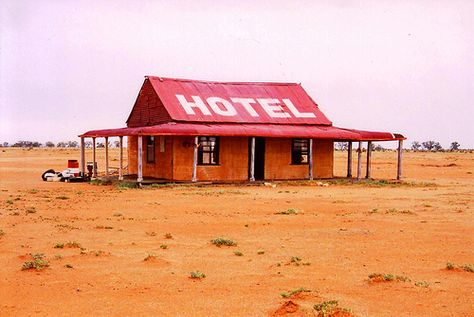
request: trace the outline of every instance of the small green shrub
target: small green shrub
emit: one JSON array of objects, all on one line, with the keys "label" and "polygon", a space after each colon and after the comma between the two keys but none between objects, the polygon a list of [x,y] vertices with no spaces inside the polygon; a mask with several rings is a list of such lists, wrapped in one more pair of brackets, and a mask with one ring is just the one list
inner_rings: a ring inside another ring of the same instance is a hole
[{"label": "small green shrub", "polygon": [[292,208],[289,208],[289,209],[282,211],[276,213],[276,214],[287,215],[295,215],[301,212],[300,210]]},{"label": "small green shrub", "polygon": [[156,259],[156,255],[155,254],[151,254],[151,253],[147,255],[144,259],[144,261],[148,261]]},{"label": "small green shrub", "polygon": [[63,195],[59,196],[57,196],[56,199],[61,200],[66,200],[71,199],[67,196]]},{"label": "small green shrub", "polygon": [[417,281],[419,282],[415,282],[415,286],[422,287],[426,288],[429,287],[430,284],[428,282],[424,281]]},{"label": "small green shrub", "polygon": [[302,259],[301,258],[297,256],[293,256],[292,258],[291,256],[290,263],[288,264],[292,264],[296,266],[305,265],[309,265],[312,263],[308,262],[302,262]]},{"label": "small green shrub", "polygon": [[161,244],[160,247],[162,249],[168,249],[168,245],[164,244]]},{"label": "small green shrub", "polygon": [[219,237],[212,240],[211,239],[211,243],[219,247],[223,246],[236,246],[237,244],[237,243],[230,239],[225,238],[221,237]]},{"label": "small green shrub", "polygon": [[107,254],[110,255],[110,253],[106,253],[105,251],[100,250],[96,250],[94,251],[90,251],[89,254],[92,254],[98,257],[98,256],[107,255]]},{"label": "small green shrub", "polygon": [[415,213],[409,210],[399,210],[395,208],[390,208],[385,211],[385,214],[413,214]]},{"label": "small green shrub", "polygon": [[309,292],[311,291],[303,287],[301,287],[287,292],[283,292],[279,294],[284,298],[288,298],[293,296],[304,292]]},{"label": "small green shrub", "polygon": [[460,266],[461,269],[468,272],[474,273],[474,268],[473,266],[469,264],[465,264],[465,265]]},{"label": "small green shrub", "polygon": [[104,186],[111,185],[113,181],[109,180],[93,179],[92,181],[91,179],[89,183],[92,185]]},{"label": "small green shrub", "polygon": [[81,248],[81,246],[78,242],[74,241],[70,241],[66,243],[56,243],[54,247],[55,248]]},{"label": "small green shrub", "polygon": [[65,245],[65,247],[70,248],[81,248],[81,246],[78,242],[72,241],[68,242]]},{"label": "small green shrub", "polygon": [[234,250],[234,255],[239,256],[243,256],[244,255],[241,251],[237,250],[235,252]]},{"label": "small green shrub", "polygon": [[325,301],[314,305],[313,308],[315,310],[318,312],[318,316],[324,317],[328,316],[338,309],[338,301],[334,300],[329,300],[331,301]]},{"label": "small green shrub", "polygon": [[33,261],[28,261],[23,263],[22,270],[27,270],[34,269],[38,271],[42,270],[49,266],[49,262],[44,259],[44,255],[39,253],[35,254],[32,254]]},{"label": "small green shrub", "polygon": [[199,271],[194,271],[190,273],[190,278],[195,279],[202,279],[206,277],[207,276],[203,273]]},{"label": "small green shrub", "polygon": [[459,270],[463,270],[467,272],[474,273],[474,268],[471,264],[457,265],[453,264],[455,263],[447,262],[446,267],[447,270],[453,270],[457,269]]},{"label": "small green shrub", "polygon": [[369,275],[368,274],[369,281],[376,282],[384,282],[397,281],[406,282],[411,280],[409,278],[405,276],[389,274],[381,273],[373,273]]},{"label": "small green shrub", "polygon": [[138,188],[138,184],[134,182],[118,182],[116,186],[117,189],[133,189]]}]

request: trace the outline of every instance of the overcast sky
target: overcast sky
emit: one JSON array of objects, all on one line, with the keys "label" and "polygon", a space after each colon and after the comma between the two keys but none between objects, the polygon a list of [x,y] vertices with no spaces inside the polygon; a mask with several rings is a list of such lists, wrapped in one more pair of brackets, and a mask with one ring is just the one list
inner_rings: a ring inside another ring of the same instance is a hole
[{"label": "overcast sky", "polygon": [[179,1],[39,1],[1,0],[0,8],[0,141],[35,140],[42,142],[49,141],[72,140],[87,130],[124,126],[145,75],[224,81],[271,81],[300,82],[336,126],[403,133],[411,141],[437,140],[445,147],[456,140],[464,147],[474,148],[474,1],[259,1]]}]

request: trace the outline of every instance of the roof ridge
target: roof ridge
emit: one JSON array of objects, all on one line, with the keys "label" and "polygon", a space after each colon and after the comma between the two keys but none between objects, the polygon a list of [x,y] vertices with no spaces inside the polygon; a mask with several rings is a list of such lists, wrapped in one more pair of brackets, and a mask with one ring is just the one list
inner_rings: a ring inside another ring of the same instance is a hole
[{"label": "roof ridge", "polygon": [[259,81],[255,82],[243,82],[235,81],[237,82],[229,81],[221,81],[201,80],[193,79],[175,78],[156,76],[150,75],[146,75],[145,78],[155,78],[161,81],[168,80],[174,81],[191,82],[198,82],[212,84],[224,84],[245,85],[250,85],[248,84],[256,85],[254,84],[261,85],[297,85],[301,86],[301,83],[279,82],[274,82],[270,81],[266,82]]}]

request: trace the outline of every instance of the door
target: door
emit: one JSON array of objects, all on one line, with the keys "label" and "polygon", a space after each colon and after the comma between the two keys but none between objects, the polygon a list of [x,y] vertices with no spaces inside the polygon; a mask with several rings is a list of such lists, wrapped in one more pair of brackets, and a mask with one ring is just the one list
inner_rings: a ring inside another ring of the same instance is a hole
[{"label": "door", "polygon": [[[256,137],[255,140],[255,165],[254,174],[255,180],[264,180],[265,175],[264,171],[265,161],[265,138],[261,137]],[[248,145],[249,151],[248,150],[249,156],[249,160],[248,158],[249,166],[249,179],[250,179],[251,149],[251,142],[252,138],[249,138],[249,147]]]}]

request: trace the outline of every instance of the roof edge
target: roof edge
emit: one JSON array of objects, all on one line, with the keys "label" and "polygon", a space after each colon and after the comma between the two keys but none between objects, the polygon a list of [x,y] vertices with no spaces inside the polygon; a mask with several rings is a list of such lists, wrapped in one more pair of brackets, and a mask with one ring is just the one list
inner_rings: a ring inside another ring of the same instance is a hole
[{"label": "roof edge", "polygon": [[197,82],[211,84],[223,84],[246,85],[250,85],[248,84],[257,85],[284,85],[301,86],[301,83],[297,83],[291,82],[292,83],[284,82],[276,82],[270,81],[264,82],[260,81],[254,82],[243,82],[235,81],[237,82],[229,81],[217,81],[203,80],[191,79],[177,78],[165,77],[149,75],[145,75],[145,79],[151,78],[156,79],[160,81],[170,80],[174,81],[191,82]]}]

